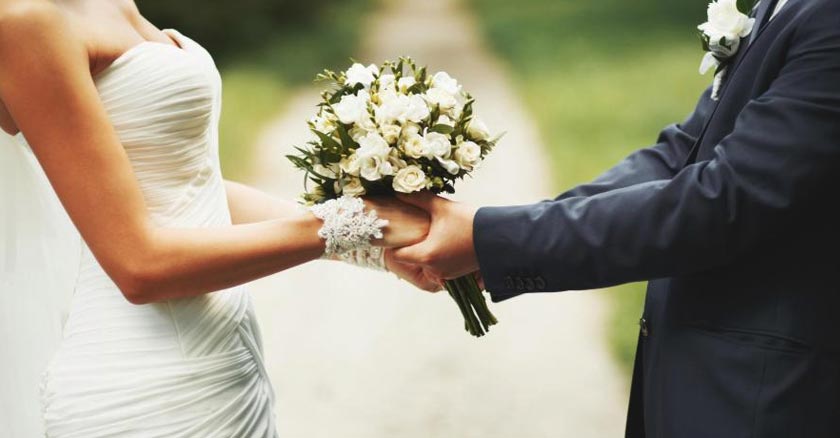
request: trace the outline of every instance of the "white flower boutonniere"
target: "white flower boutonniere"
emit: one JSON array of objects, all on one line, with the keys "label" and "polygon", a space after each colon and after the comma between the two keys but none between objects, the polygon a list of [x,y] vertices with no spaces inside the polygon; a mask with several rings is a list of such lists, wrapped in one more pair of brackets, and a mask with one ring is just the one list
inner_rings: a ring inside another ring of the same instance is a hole
[{"label": "white flower boutonniere", "polygon": [[755,2],[751,0],[716,0],[708,5],[708,21],[698,26],[703,44],[703,49],[707,52],[702,61],[699,70],[701,74],[705,74],[714,67],[715,77],[713,88],[712,98],[716,100],[723,80],[728,62],[738,51],[741,45],[742,39],[750,35],[753,30],[755,19],[740,11],[743,10],[749,12],[754,8]]}]

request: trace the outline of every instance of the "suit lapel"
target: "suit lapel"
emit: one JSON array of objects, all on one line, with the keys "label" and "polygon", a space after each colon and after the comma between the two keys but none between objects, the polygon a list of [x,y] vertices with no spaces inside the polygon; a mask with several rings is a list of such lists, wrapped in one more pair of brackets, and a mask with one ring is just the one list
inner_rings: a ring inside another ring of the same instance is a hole
[{"label": "suit lapel", "polygon": [[756,16],[755,26],[752,33],[751,31],[749,44],[752,45],[752,44],[760,33],[765,29],[770,17],[775,9],[778,0],[761,0]]}]

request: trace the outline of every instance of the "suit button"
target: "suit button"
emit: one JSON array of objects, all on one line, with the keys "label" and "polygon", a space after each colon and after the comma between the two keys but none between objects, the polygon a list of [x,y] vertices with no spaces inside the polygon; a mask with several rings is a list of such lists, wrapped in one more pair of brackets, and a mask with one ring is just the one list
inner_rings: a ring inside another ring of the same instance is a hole
[{"label": "suit button", "polygon": [[516,277],[515,280],[516,290],[521,292],[524,291],[525,287],[522,277]]},{"label": "suit button", "polygon": [[535,283],[533,279],[531,278],[525,278],[524,281],[524,285],[526,290],[529,291],[533,291],[535,288]]},{"label": "suit button", "polygon": [[542,276],[537,276],[534,280],[535,285],[536,289],[543,290],[546,288],[546,283]]},{"label": "suit button", "polygon": [[513,290],[514,288],[514,282],[512,277],[510,276],[506,276],[504,280],[505,286],[508,290]]},{"label": "suit button", "polygon": [[649,335],[649,331],[648,322],[645,318],[641,318],[639,321],[640,331],[640,335],[643,337],[648,337]]}]

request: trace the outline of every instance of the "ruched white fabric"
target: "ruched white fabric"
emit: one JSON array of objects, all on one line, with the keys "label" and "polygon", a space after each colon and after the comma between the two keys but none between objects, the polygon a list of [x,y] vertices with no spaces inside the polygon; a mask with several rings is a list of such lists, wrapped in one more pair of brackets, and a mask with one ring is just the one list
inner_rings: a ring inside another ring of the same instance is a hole
[{"label": "ruched white fabric", "polygon": [[[61,342],[42,379],[43,413],[47,436],[56,438],[139,437],[276,437],[272,389],[262,362],[260,337],[247,290],[238,287],[193,298],[140,306],[129,304],[83,244],[77,280]],[[99,94],[128,155],[151,216],[157,224],[170,227],[217,227],[231,224],[219,163],[217,131],[221,104],[221,80],[212,58],[199,44],[175,31],[167,31],[180,46],[149,42],[133,47],[95,78]]]}]

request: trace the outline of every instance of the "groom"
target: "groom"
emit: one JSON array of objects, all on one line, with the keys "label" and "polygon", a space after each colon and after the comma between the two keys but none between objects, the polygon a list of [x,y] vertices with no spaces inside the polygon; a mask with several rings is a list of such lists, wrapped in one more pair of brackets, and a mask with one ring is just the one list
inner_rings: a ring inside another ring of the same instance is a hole
[{"label": "groom", "polygon": [[731,61],[716,101],[707,90],[686,122],[664,128],[655,146],[639,150],[589,184],[579,186],[552,200],[533,205],[478,209],[423,194],[403,199],[429,211],[433,222],[426,242],[394,252],[395,259],[424,267],[429,274],[450,279],[479,270],[495,303],[528,293],[600,288],[633,281],[650,280],[639,339],[626,436],[654,438],[827,438],[840,436],[840,149],[840,0],[763,0],[755,12],[755,26]]}]

